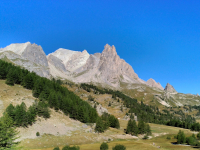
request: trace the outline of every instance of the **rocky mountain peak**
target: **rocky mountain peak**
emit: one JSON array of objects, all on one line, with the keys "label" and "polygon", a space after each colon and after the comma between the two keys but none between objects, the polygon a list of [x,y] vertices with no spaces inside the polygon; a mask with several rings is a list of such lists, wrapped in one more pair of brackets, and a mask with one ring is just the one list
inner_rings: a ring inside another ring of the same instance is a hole
[{"label": "rocky mountain peak", "polygon": [[87,50],[83,50],[82,53],[87,54],[88,54]]},{"label": "rocky mountain peak", "polygon": [[168,83],[167,84],[164,90],[167,92],[172,93],[177,93],[177,92],[174,88],[173,86]]},{"label": "rocky mountain peak", "polygon": [[151,87],[153,87],[163,90],[165,89],[161,86],[161,84],[155,81],[155,80],[151,78],[147,81],[147,85]]},{"label": "rocky mountain peak", "polygon": [[116,49],[114,45],[110,46],[111,45],[107,44],[104,46],[104,49],[102,53],[103,55],[110,56],[116,56],[117,54]]},{"label": "rocky mountain peak", "polygon": [[1,51],[11,51],[19,55],[23,55],[22,54],[25,50],[27,47],[28,46],[32,44],[29,42],[25,42],[27,43],[17,43],[11,44],[6,47],[1,49]]}]

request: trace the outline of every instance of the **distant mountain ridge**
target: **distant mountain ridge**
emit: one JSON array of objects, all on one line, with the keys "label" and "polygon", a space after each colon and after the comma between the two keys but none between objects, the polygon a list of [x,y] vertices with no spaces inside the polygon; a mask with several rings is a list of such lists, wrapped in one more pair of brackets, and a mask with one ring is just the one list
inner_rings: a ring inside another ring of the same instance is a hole
[{"label": "distant mountain ridge", "polygon": [[44,77],[51,78],[51,77],[71,80],[76,83],[88,83],[90,82],[104,84],[117,88],[120,87],[120,84],[123,83],[143,84],[161,90],[165,90],[162,86],[153,79],[150,79],[146,82],[138,77],[131,66],[118,56],[117,52],[115,47],[110,45],[106,44],[102,53],[89,54],[86,50],[81,51],[74,51],[62,48],[60,48],[54,52],[46,56],[41,46],[35,44],[31,44],[30,42],[18,44],[12,44],[4,48],[0,48],[0,59],[7,59],[13,63],[17,65],[21,66],[29,70],[29,71],[33,71],[37,74]]}]

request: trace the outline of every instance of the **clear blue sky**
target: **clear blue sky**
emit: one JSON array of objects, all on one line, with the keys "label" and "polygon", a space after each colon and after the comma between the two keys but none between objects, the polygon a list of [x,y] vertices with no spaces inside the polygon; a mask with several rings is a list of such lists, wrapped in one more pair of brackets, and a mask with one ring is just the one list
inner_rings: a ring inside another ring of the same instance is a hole
[{"label": "clear blue sky", "polygon": [[108,0],[20,0],[0,0],[0,47],[4,47],[12,43],[23,43],[28,41],[42,46],[46,54],[50,53],[61,47],[74,50],[81,51],[85,49],[91,54],[98,52],[102,52],[105,44],[115,45],[118,54],[131,65],[140,78],[146,80],[152,78],[161,83],[164,88],[167,82],[173,85],[178,92],[195,94],[200,92],[200,4],[200,0]]}]

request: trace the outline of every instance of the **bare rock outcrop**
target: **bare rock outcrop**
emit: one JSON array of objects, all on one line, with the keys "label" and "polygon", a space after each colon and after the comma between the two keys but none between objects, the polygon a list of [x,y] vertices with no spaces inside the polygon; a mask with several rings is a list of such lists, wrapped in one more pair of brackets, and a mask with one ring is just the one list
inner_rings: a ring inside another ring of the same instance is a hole
[{"label": "bare rock outcrop", "polygon": [[77,72],[80,74],[73,80],[76,82],[92,82],[103,83],[114,87],[118,87],[120,86],[120,82],[146,84],[145,81],[141,80],[138,76],[134,71],[132,67],[117,55],[117,53],[115,47],[110,45],[106,44],[102,53],[97,53],[93,55],[90,55],[85,65],[78,69]]},{"label": "bare rock outcrop", "polygon": [[52,56],[51,54],[47,56],[48,63],[54,66],[59,70],[62,72],[66,72],[67,74],[67,71],[62,60],[53,55]]},{"label": "bare rock outcrop", "polygon": [[164,90],[164,91],[170,93],[177,93],[177,92],[174,88],[173,86],[168,83],[167,84]]},{"label": "bare rock outcrop", "polygon": [[158,83],[153,79],[151,78],[146,82],[148,86],[160,89],[160,90],[164,90],[164,89],[158,81]]}]

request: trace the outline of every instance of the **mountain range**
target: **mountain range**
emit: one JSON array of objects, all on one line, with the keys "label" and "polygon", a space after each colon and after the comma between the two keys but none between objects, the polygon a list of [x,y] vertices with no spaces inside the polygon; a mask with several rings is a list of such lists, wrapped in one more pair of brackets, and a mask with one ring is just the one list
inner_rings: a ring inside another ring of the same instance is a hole
[{"label": "mountain range", "polygon": [[110,45],[106,44],[102,53],[89,54],[86,50],[81,51],[74,51],[62,48],[57,49],[56,51],[46,56],[41,46],[35,44],[31,44],[29,41],[24,43],[11,44],[4,48],[0,48],[0,58],[11,62],[15,64],[23,67],[31,71],[36,72],[38,75],[49,78],[55,77],[53,78],[66,79],[72,81],[76,83],[98,83],[112,87],[119,88],[121,83],[125,83],[132,84],[130,83],[140,84],[144,84],[149,86],[160,90],[164,90],[160,83],[157,83],[154,79],[150,79],[146,82],[138,77],[131,66],[118,56],[117,52],[115,47]]}]

